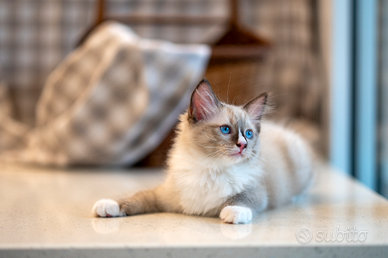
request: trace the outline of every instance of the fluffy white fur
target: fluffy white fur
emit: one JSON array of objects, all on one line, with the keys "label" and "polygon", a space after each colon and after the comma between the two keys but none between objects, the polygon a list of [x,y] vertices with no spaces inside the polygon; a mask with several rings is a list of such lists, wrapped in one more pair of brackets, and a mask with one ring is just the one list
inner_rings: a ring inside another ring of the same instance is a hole
[{"label": "fluffy white fur", "polygon": [[[308,146],[298,135],[275,124],[269,123],[262,123],[261,127],[260,142],[256,147],[259,153],[258,159],[247,162],[240,162],[233,165],[222,159],[207,161],[204,156],[193,148],[189,152],[185,142],[185,138],[183,134],[178,135],[175,147],[172,151],[169,163],[168,177],[166,183],[168,188],[176,189],[180,196],[180,205],[184,213],[213,216],[219,212],[219,207],[225,202],[228,197],[238,194],[250,186],[259,186],[260,181],[268,184],[268,196],[271,196],[270,206],[275,207],[288,202],[290,194],[294,194],[289,187],[299,180],[305,182],[311,180],[312,164],[312,157]],[[297,175],[290,175],[288,166],[281,154],[285,152],[295,165]],[[181,132],[185,131],[187,124],[183,122]],[[263,200],[264,206],[268,207],[268,200]]]},{"label": "fluffy white fur", "polygon": [[[141,192],[130,198],[117,201],[103,199],[97,202],[94,206],[92,211],[95,215],[103,217],[110,216],[122,216],[150,212],[176,212],[188,214],[211,216],[218,216],[227,223],[248,223],[253,216],[266,209],[277,207],[291,201],[292,198],[300,194],[310,185],[312,178],[313,165],[312,154],[309,147],[299,135],[276,124],[261,121],[261,116],[264,109],[266,95],[253,101],[254,106],[239,107],[220,103],[213,95],[209,85],[210,91],[206,88],[200,89],[205,92],[206,102],[199,96],[194,96],[202,91],[193,92],[195,105],[211,105],[203,107],[196,107],[181,116],[174,145],[170,152],[168,161],[167,176],[164,183],[152,190]],[[238,119],[241,127],[248,128],[253,128],[256,138],[248,139],[242,135],[243,131],[239,129],[236,139],[247,142],[247,148],[242,151],[242,155],[230,155],[240,150],[234,142],[225,147],[231,140],[227,135],[217,135],[218,126],[226,124],[233,124],[234,119]],[[211,144],[202,144],[212,140],[215,136],[225,143],[216,148]],[[196,116],[206,121],[192,121],[190,115]],[[197,123],[202,123],[204,129],[199,128]],[[209,96],[215,98],[210,100]]]},{"label": "fluffy white fur", "polygon": [[179,127],[176,143],[170,153],[170,156],[166,184],[177,192],[179,192],[180,198],[179,202],[183,213],[213,216],[219,213],[218,209],[229,197],[241,192],[249,186],[254,185],[257,181],[261,173],[256,169],[259,165],[259,161],[239,163],[235,164],[236,160],[229,160],[229,158],[220,157],[216,159],[204,156],[200,150],[196,150],[192,142],[195,137],[189,133],[187,118],[186,114],[181,117],[181,123]]}]

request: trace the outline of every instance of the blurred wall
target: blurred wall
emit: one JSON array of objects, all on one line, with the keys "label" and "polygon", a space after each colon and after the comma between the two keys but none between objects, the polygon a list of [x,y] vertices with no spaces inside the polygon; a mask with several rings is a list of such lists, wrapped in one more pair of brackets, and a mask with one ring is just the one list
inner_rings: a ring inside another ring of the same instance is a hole
[{"label": "blurred wall", "polygon": [[44,83],[48,75],[61,60],[73,49],[75,44],[87,27],[92,24],[95,10],[95,0],[55,0],[51,1],[37,0],[0,0],[0,75],[2,79],[8,86],[14,105],[14,116],[22,121],[32,125],[34,120],[34,107],[39,96]]},{"label": "blurred wall", "polygon": [[[322,0],[240,0],[241,22],[252,30],[273,42],[273,47],[268,65],[271,72],[270,80],[260,85],[264,90],[273,92],[278,114],[282,117],[288,116],[307,119],[325,130],[324,135],[327,134],[328,89],[326,80],[329,61],[329,29],[330,1]],[[47,76],[61,60],[74,48],[81,37],[94,22],[96,10],[96,0],[54,0],[50,1],[38,0],[0,0],[0,75],[8,88],[12,99],[14,117],[31,125],[34,123],[34,108]],[[107,7],[107,13],[137,14],[198,15],[228,17],[229,13],[228,1],[221,0],[109,0]],[[159,26],[137,25],[132,28],[143,37],[165,39],[180,43],[210,43],[216,40],[226,28],[218,25],[208,27],[200,26]]]}]

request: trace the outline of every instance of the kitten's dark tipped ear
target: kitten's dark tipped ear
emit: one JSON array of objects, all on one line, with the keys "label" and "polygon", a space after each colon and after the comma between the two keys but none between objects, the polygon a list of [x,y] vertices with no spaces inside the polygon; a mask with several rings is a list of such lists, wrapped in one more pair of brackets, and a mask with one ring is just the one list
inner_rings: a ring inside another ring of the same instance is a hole
[{"label": "kitten's dark tipped ear", "polygon": [[264,112],[267,101],[268,94],[266,93],[262,93],[262,94],[248,102],[244,107],[244,108],[252,119],[257,120],[261,120],[261,118]]},{"label": "kitten's dark tipped ear", "polygon": [[221,104],[216,97],[211,87],[209,82],[204,78],[197,86],[192,95],[189,109],[188,113],[190,121],[196,122],[205,119],[209,118],[217,112]]}]

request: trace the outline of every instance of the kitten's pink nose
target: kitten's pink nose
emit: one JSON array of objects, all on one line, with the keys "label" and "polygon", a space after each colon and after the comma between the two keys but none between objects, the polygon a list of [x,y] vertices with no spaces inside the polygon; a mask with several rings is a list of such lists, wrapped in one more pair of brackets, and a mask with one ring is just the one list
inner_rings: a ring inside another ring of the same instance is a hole
[{"label": "kitten's pink nose", "polygon": [[240,142],[236,144],[237,146],[238,148],[239,146],[240,152],[244,151],[242,150],[245,149],[247,145],[248,144]]}]

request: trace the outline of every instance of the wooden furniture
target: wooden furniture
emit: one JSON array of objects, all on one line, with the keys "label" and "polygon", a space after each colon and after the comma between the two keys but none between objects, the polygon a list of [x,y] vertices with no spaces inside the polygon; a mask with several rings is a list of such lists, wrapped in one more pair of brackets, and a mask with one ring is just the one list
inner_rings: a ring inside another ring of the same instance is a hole
[{"label": "wooden furniture", "polygon": [[[248,101],[255,96],[260,94],[263,90],[260,84],[265,76],[265,61],[270,49],[271,43],[267,40],[251,32],[240,24],[238,2],[238,0],[230,0],[229,4],[230,8],[230,18],[226,19],[202,16],[183,16],[139,15],[135,14],[127,15],[113,14],[107,13],[106,9],[107,1],[103,0],[99,0],[97,8],[96,21],[92,29],[99,24],[106,20],[115,20],[130,25],[137,25],[141,24],[154,25],[184,25],[207,26],[218,24],[226,27],[224,34],[214,42],[209,42],[212,48],[212,53],[205,76],[211,83],[214,91],[222,101],[237,104],[242,104]],[[166,138],[164,142],[152,153],[139,163],[140,166],[162,166],[166,159],[167,150],[171,147],[171,140],[174,136],[173,130]]]}]

